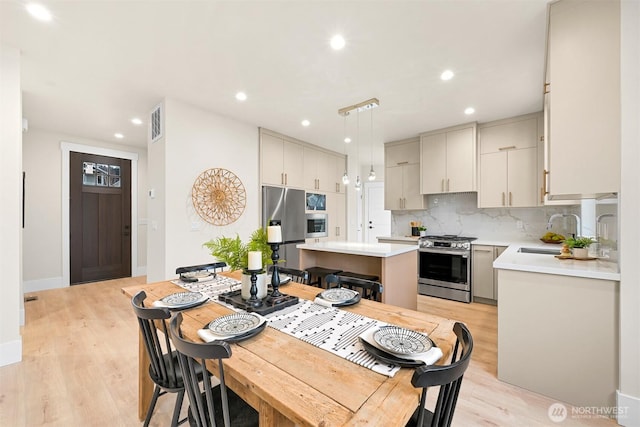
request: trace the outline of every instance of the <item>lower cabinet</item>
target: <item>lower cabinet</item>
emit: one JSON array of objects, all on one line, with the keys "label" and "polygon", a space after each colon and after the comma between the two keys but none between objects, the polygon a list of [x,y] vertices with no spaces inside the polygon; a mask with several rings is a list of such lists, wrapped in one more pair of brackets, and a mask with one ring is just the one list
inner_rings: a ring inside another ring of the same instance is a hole
[{"label": "lower cabinet", "polygon": [[472,250],[472,290],[473,300],[477,302],[496,303],[498,298],[498,293],[497,272],[493,267],[493,261],[507,248],[503,246],[481,245],[473,245]]}]

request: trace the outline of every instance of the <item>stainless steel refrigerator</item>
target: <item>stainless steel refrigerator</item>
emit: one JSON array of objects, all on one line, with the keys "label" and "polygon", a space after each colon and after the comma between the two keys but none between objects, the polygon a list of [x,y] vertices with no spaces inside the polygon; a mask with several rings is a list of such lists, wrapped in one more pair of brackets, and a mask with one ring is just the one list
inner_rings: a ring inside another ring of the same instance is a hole
[{"label": "stainless steel refrigerator", "polygon": [[280,265],[291,268],[299,268],[299,251],[295,245],[305,242],[305,191],[287,188],[262,186],[262,223],[263,227],[267,226],[269,221],[276,221],[280,223],[282,230],[283,244],[280,245],[279,255],[281,260],[286,260]]}]

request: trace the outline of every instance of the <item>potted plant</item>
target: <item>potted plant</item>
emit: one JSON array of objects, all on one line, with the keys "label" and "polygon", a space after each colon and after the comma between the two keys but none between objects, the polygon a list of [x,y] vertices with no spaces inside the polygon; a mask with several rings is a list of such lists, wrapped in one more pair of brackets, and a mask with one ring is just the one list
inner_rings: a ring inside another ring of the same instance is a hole
[{"label": "potted plant", "polygon": [[425,226],[418,226],[419,237],[420,236],[426,236],[427,227]]},{"label": "potted plant", "polygon": [[574,258],[588,258],[588,247],[596,241],[588,237],[572,237],[565,240],[565,244],[571,249]]},{"label": "potted plant", "polygon": [[211,240],[203,244],[210,252],[212,256],[218,260],[226,263],[232,271],[239,270],[243,270],[242,285],[242,297],[246,299],[250,297],[249,291],[250,287],[250,276],[246,271],[248,264],[248,251],[260,251],[262,255],[263,272],[259,274],[257,283],[258,291],[257,298],[264,298],[267,293],[266,266],[272,263],[271,257],[272,251],[267,241],[267,233],[265,228],[258,228],[252,233],[248,242],[244,244],[237,233],[235,238],[222,236]]}]

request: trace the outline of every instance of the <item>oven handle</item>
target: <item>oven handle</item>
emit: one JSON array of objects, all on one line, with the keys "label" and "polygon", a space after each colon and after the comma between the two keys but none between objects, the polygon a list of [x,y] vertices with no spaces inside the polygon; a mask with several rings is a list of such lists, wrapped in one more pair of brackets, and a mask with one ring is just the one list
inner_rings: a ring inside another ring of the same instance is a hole
[{"label": "oven handle", "polygon": [[461,251],[437,249],[424,248],[420,248],[418,252],[424,252],[438,254],[457,255],[462,257],[463,258],[468,258],[470,254],[470,251]]}]

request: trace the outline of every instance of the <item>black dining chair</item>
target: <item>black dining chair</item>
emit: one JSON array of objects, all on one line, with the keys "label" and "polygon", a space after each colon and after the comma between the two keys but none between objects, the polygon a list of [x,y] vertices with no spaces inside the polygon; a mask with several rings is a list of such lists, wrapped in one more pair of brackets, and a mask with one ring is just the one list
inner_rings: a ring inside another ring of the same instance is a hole
[{"label": "black dining chair", "polygon": [[[259,426],[259,413],[248,404],[232,390],[228,389],[225,382],[223,360],[231,357],[232,353],[229,343],[222,341],[214,341],[207,343],[200,343],[184,340],[180,327],[183,319],[181,313],[177,313],[170,321],[170,328],[171,338],[178,353],[178,358],[187,394],[190,404],[188,417],[190,426],[205,427],[213,426],[238,427]],[[213,386],[211,380],[212,375],[206,369],[205,360],[216,360],[219,368],[219,385]],[[206,372],[202,379],[204,392],[200,390],[198,372],[200,371]]]},{"label": "black dining chair", "polygon": [[[297,283],[308,284],[309,280],[309,274],[307,271],[301,270],[285,267],[278,267],[279,274],[283,274],[291,277],[291,280],[297,282]],[[271,274],[273,271],[273,265],[269,265],[269,273]]]},{"label": "black dining chair", "polygon": [[[166,320],[170,318],[171,314],[168,308],[160,307],[145,307],[144,302],[147,294],[143,291],[139,291],[132,299],[132,305],[139,322],[140,332],[143,338],[147,354],[150,360],[149,375],[154,384],[154,390],[144,423],[145,427],[149,425],[158,397],[167,393],[176,393],[176,399],[171,426],[176,426],[185,422],[187,418],[179,420],[180,412],[184,396],[184,385],[177,358],[177,353],[171,350],[171,345]],[[202,377],[201,369],[197,376]],[[158,331],[158,327],[162,333],[162,338]]]},{"label": "black dining chair", "polygon": [[363,298],[376,301],[379,301],[379,298],[383,291],[383,285],[376,281],[369,280],[348,276],[330,274],[325,277],[325,281],[327,284],[327,288],[338,287],[345,287],[351,289],[355,289],[360,291]]},{"label": "black dining chair", "polygon": [[[473,349],[473,339],[467,327],[463,323],[455,322],[453,330],[457,337],[456,343],[453,349],[451,363],[445,366],[435,365],[421,366],[414,371],[411,382],[414,387],[422,389],[419,405],[406,425],[408,427],[439,427],[450,426],[454,413],[464,373],[469,364]],[[428,387],[441,386],[435,407],[432,412],[425,408]]]}]

